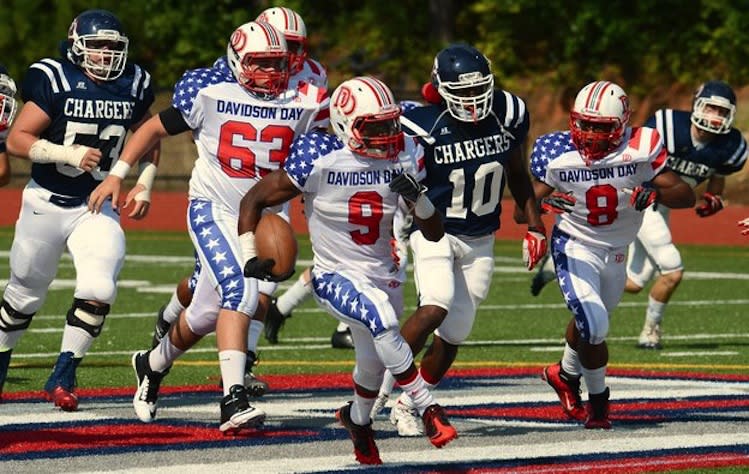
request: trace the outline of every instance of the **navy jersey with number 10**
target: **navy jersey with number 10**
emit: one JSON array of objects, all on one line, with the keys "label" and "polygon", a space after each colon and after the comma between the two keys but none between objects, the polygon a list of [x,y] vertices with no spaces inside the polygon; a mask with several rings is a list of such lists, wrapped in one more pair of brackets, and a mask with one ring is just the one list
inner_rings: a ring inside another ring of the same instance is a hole
[{"label": "navy jersey with number 10", "polygon": [[416,137],[425,150],[425,177],[421,182],[428,188],[427,195],[444,218],[445,232],[455,235],[482,236],[495,232],[500,226],[501,200],[505,183],[504,169],[513,151],[525,141],[529,127],[529,115],[522,99],[506,91],[494,90],[492,112],[486,118],[476,123],[463,122],[451,117],[444,104],[419,107],[404,112],[401,121],[405,133]]},{"label": "navy jersey with number 10", "polygon": [[91,79],[77,66],[65,59],[55,59],[45,58],[32,64],[27,71],[22,86],[23,102],[32,101],[48,115],[51,122],[41,137],[53,143],[67,146],[78,144],[98,149],[103,153],[98,169],[88,173],[76,167],[61,163],[32,164],[32,177],[39,185],[57,194],[80,197],[88,195],[104,178],[122,150],[128,130],[143,118],[154,100],[149,73],[137,65],[129,63],[121,76],[114,81],[98,82]]}]

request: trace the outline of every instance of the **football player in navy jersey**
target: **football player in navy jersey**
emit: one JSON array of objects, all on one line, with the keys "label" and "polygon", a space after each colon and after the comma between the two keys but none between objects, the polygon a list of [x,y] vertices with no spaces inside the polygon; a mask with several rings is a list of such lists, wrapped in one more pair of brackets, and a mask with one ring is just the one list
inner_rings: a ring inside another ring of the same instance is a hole
[{"label": "football player in navy jersey", "polygon": [[[10,76],[6,68],[0,63],[0,187],[7,185],[10,180],[10,173],[11,171],[6,148],[6,141],[10,126],[15,116],[17,105],[15,98],[17,90],[15,82]],[[0,394],[1,396],[3,379],[0,379]]]},{"label": "football player in navy jersey", "polygon": [[[658,110],[647,122],[646,126],[656,128],[661,135],[668,153],[667,166],[694,188],[706,181],[705,191],[702,196],[702,203],[694,209],[700,217],[710,217],[724,208],[721,197],[725,184],[725,176],[741,170],[747,160],[747,143],[740,131],[732,126],[736,111],[736,97],[731,87],[723,81],[712,80],[703,84],[694,95],[692,111],[665,109]],[[645,210],[643,222],[636,239],[629,247],[626,292],[639,293],[657,271],[658,275],[650,291],[644,326],[638,340],[638,348],[661,349],[661,324],[666,306],[681,281],[683,274],[683,265],[679,251],[673,243],[668,223],[670,209],[664,205]]]},{"label": "football player in navy jersey", "polygon": [[[108,202],[99,214],[91,214],[86,205],[87,198],[117,160],[128,130],[135,130],[150,116],[149,108],[154,99],[149,73],[136,64],[127,62],[128,42],[120,22],[112,13],[102,10],[88,10],[77,16],[69,28],[67,41],[62,44],[63,58],[43,58],[29,67],[22,84],[22,97],[25,103],[8,137],[8,152],[32,161],[31,179],[23,192],[23,203],[11,250],[11,274],[0,305],[0,384],[5,380],[11,353],[44,301],[65,248],[71,253],[76,274],[76,286],[72,304],[68,311],[59,356],[44,388],[48,398],[65,411],[77,410],[76,369],[100,332],[116,296],[116,281],[125,256],[125,238],[119,222],[119,215]],[[135,202],[129,217],[140,219],[146,216],[158,151],[152,148],[137,184],[127,197],[126,207]]]},{"label": "football player in navy jersey", "polygon": [[[538,211],[524,157],[526,138],[529,126],[529,115],[524,101],[510,92],[495,88],[489,60],[474,47],[464,44],[453,44],[439,52],[435,57],[430,86],[440,98],[439,103],[415,108],[404,113],[401,119],[405,133],[416,137],[425,149],[425,178],[422,182],[427,195],[444,218],[446,235],[438,242],[429,242],[417,229],[410,235],[410,243],[414,256],[414,276],[419,298],[419,307],[402,326],[402,333],[416,355],[424,347],[430,334],[435,334],[421,362],[420,371],[425,381],[433,387],[439,383],[455,359],[459,347],[470,335],[478,305],[487,297],[494,267],[494,234],[500,226],[501,198],[506,183],[517,204],[529,217],[523,248],[525,264],[530,270],[546,252],[545,230]],[[391,419],[401,436],[416,436],[421,433],[411,399],[404,390],[391,412]],[[383,405],[391,380],[386,380],[375,410]]]}]

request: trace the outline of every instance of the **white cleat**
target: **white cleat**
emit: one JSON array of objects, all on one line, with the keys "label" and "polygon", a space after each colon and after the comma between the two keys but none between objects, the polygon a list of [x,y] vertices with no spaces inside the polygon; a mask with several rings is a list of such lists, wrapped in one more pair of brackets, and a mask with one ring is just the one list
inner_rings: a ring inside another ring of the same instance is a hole
[{"label": "white cleat", "polygon": [[659,324],[646,321],[638,340],[638,347],[645,349],[654,349],[658,350],[662,348],[661,342],[661,329]]},{"label": "white cleat", "polygon": [[399,401],[391,408],[390,417],[390,422],[397,427],[399,436],[404,437],[417,437],[423,435],[423,424],[416,409],[407,407]]},{"label": "white cleat", "polygon": [[156,372],[151,369],[148,363],[149,352],[145,351],[140,351],[133,354],[132,359],[132,365],[135,372],[138,385],[133,400],[133,404],[134,410],[137,416],[142,422],[149,423],[155,420],[157,409],[158,392],[161,381],[168,371],[161,373]]}]

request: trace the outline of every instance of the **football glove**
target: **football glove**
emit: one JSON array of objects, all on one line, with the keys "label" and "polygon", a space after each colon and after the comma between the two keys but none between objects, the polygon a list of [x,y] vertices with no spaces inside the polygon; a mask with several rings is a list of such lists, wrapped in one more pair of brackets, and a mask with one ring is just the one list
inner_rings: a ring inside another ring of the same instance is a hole
[{"label": "football glove", "polygon": [[245,263],[243,272],[245,277],[268,281],[276,281],[276,279],[270,272],[275,263],[275,259],[260,259],[257,257],[253,257]]},{"label": "football glove", "polygon": [[707,217],[712,215],[720,211],[724,207],[722,199],[720,195],[713,194],[709,192],[705,192],[702,197],[705,203],[695,208],[695,212],[701,217]]},{"label": "football glove", "polygon": [[523,261],[528,270],[532,270],[544,256],[547,251],[547,241],[545,235],[545,229],[533,227],[529,227],[523,241],[523,247],[522,251]]},{"label": "football glove", "polygon": [[426,190],[426,187],[420,184],[413,175],[406,172],[403,172],[391,181],[389,185],[390,190],[399,194],[411,202],[416,202],[416,201],[421,193]]},{"label": "football glove", "polygon": [[747,218],[743,220],[738,222],[739,227],[743,227],[742,232],[741,230],[742,235],[749,235],[749,218]]},{"label": "football glove", "polygon": [[657,189],[649,182],[644,182],[641,186],[636,186],[632,191],[630,198],[630,205],[639,211],[643,211],[651,205],[657,203],[658,193]]},{"label": "football glove", "polygon": [[555,191],[542,199],[540,205],[542,213],[548,213],[559,214],[572,212],[577,199],[573,196],[571,191],[567,193],[563,193]]}]

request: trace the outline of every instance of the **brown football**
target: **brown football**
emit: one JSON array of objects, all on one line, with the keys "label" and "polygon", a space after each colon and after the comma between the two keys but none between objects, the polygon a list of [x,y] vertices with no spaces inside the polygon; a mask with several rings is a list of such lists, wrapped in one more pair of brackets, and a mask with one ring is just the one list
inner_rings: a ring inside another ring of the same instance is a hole
[{"label": "brown football", "polygon": [[261,218],[255,230],[255,244],[258,257],[262,259],[273,259],[275,264],[271,270],[271,274],[275,277],[287,274],[295,267],[298,249],[298,245],[290,224],[278,215],[270,213],[265,213]]}]

